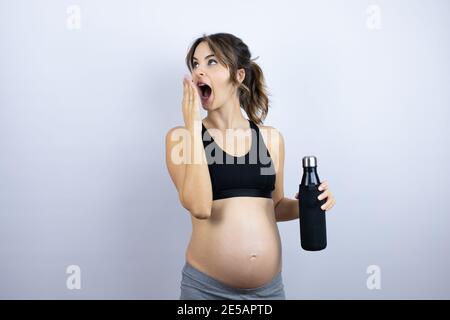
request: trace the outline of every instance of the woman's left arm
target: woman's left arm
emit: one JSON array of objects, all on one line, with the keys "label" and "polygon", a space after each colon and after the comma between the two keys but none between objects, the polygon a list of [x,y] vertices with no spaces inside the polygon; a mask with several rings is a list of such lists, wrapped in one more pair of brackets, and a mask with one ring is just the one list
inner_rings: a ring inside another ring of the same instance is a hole
[{"label": "woman's left arm", "polygon": [[[272,193],[273,204],[274,202],[275,217],[277,222],[293,220],[299,218],[298,191],[296,194],[294,199],[284,197],[284,162],[285,154],[284,141],[283,137],[279,131],[271,127],[270,128],[270,152],[274,161],[276,176],[275,190]],[[319,190],[324,192],[319,195],[318,198],[320,200],[328,198],[325,204],[320,207],[324,210],[330,210],[336,202],[335,198],[329,189],[328,181],[324,181],[319,185]]]}]

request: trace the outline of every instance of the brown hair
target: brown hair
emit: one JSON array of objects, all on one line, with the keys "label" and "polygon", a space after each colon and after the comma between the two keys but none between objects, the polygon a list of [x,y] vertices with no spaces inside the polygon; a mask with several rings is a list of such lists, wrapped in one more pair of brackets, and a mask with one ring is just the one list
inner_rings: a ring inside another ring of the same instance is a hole
[{"label": "brown hair", "polygon": [[190,72],[192,72],[193,62],[193,56],[196,48],[201,42],[206,41],[212,51],[216,56],[220,62],[230,70],[230,79],[233,84],[238,85],[239,83],[236,77],[237,69],[245,68],[245,77],[238,89],[238,95],[240,104],[249,118],[251,120],[258,124],[262,124],[267,115],[269,106],[269,94],[267,91],[262,70],[257,63],[253,62],[258,58],[251,59],[251,54],[247,46],[240,38],[228,33],[216,33],[209,35],[203,34],[203,36],[196,39],[191,46],[186,56],[186,63]]}]

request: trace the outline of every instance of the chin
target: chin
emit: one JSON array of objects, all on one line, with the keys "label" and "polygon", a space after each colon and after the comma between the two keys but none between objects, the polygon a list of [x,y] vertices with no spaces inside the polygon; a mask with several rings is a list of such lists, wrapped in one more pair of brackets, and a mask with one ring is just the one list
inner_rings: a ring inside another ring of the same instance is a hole
[{"label": "chin", "polygon": [[207,110],[211,110],[213,109],[212,102],[208,104],[205,104],[201,103],[201,104],[203,108],[203,109]]}]

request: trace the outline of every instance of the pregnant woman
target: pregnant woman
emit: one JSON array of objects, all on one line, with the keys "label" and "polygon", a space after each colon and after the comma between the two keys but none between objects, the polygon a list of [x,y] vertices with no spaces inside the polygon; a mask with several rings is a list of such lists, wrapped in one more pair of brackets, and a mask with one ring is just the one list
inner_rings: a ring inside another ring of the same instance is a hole
[{"label": "pregnant woman", "polygon": [[[247,45],[239,38],[226,32],[203,36],[194,41],[186,57],[186,62],[191,74],[183,80],[184,91],[182,106],[184,125],[171,128],[166,136],[166,163],[171,178],[176,187],[181,205],[190,212],[192,224],[192,235],[185,254],[186,261],[182,271],[180,299],[286,299],[282,276],[282,252],[277,222],[297,219],[299,215],[298,193],[293,200],[283,196],[284,139],[277,129],[261,124],[267,115],[269,104],[262,71],[253,60]],[[328,210],[336,203],[325,180],[320,187],[323,192],[318,199],[328,198],[322,209]],[[208,112],[204,119],[200,119],[199,104]],[[245,111],[248,119],[243,116],[241,108]]]}]

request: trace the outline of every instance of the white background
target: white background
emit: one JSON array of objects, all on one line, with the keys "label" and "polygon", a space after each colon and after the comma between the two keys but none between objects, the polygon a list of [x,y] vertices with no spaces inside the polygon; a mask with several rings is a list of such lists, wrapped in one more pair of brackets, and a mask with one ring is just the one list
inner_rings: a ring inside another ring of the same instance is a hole
[{"label": "white background", "polygon": [[[184,255],[191,229],[189,213],[179,204],[176,191],[165,167],[164,136],[171,127],[184,124],[181,109],[183,75],[188,71],[183,60],[192,41],[204,33],[229,32],[245,40],[264,72],[271,95],[271,107],[265,123],[280,130],[286,141],[285,196],[293,199],[301,179],[301,158],[306,155],[317,155],[319,178],[328,181],[338,203],[327,215],[328,247],[322,252],[307,252],[300,249],[299,220],[278,223],[283,245],[283,275],[287,299],[332,298],[386,299],[397,298],[450,298],[449,173],[450,31],[449,1],[221,1],[49,1],[0,1],[0,298],[65,298],[178,299]],[[81,267],[81,289],[69,290],[66,285],[68,265]],[[368,290],[367,283],[369,265],[378,265],[381,271],[381,289]],[[80,9],[80,29],[74,28],[73,11],[66,11],[71,4]],[[368,6],[379,8],[379,15]]]}]

